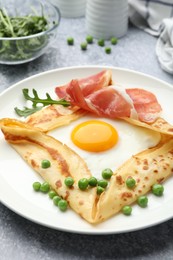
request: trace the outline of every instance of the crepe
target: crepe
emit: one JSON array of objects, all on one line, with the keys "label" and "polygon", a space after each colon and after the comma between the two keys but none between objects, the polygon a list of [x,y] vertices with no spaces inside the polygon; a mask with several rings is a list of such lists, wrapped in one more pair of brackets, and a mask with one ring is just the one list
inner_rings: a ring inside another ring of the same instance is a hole
[{"label": "crepe", "polygon": [[[67,125],[81,117],[89,113],[77,107],[71,108],[73,107],[67,108],[69,107],[63,107],[59,105],[52,105],[46,107],[35,113],[31,115],[27,118],[26,122],[28,125],[36,127],[40,129],[40,131],[47,132],[48,132],[58,127],[65,125]],[[161,117],[157,118],[154,122],[150,123],[148,123],[142,122],[136,119],[130,118],[124,117],[126,118],[119,118],[133,125],[135,125],[149,129],[150,129],[159,133],[168,135],[173,136],[173,126],[162,118]]]},{"label": "crepe", "polygon": [[141,121],[135,119],[129,118],[124,118],[122,119],[129,123],[133,125],[141,126],[142,127],[153,130],[154,131],[158,132],[162,134],[173,136],[173,125],[172,125],[162,118],[160,117],[158,117],[154,122],[150,123],[141,122]]},{"label": "crepe", "polygon": [[[113,215],[119,212],[123,206],[131,204],[137,200],[138,196],[145,194],[150,191],[153,184],[162,182],[172,174],[173,170],[173,138],[164,136],[163,135],[158,145],[151,149],[148,149],[132,157],[119,168],[116,170],[111,178],[109,186],[101,195],[97,195],[96,188],[89,188],[85,191],[81,191],[78,187],[78,181],[82,178],[90,178],[92,175],[83,159],[71,149],[54,138],[27,124],[13,119],[2,119],[0,122],[0,126],[6,140],[36,172],[38,172],[44,180],[48,182],[51,186],[60,196],[68,201],[70,207],[83,218],[90,223],[95,224],[104,221]],[[125,181],[128,177],[133,177],[136,181],[136,185],[134,189],[130,189],[126,186]],[[72,188],[68,188],[64,183],[66,176],[70,176],[74,179],[75,183]],[[51,167],[47,169],[41,169],[41,161],[44,159],[48,159],[51,163]]]},{"label": "crepe", "polygon": [[47,132],[63,125],[66,125],[75,120],[81,117],[87,113],[87,112],[77,107],[64,107],[61,105],[52,105],[45,107],[42,109],[27,117],[26,122],[28,125],[33,126],[39,128],[42,132]]}]

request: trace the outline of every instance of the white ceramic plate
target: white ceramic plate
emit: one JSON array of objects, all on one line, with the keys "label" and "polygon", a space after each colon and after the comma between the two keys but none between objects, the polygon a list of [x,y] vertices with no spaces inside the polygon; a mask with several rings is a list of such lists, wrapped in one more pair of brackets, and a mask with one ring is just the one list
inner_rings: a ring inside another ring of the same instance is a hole
[{"label": "white ceramic plate", "polygon": [[[173,211],[171,206],[173,203],[173,194],[172,190],[173,182],[172,176],[168,181],[164,183],[165,191],[163,197],[158,198],[151,194],[148,195],[149,199],[149,204],[146,209],[142,209],[135,205],[133,207],[133,213],[130,217],[125,216],[121,213],[102,223],[94,226],[83,220],[70,209],[64,213],[60,212],[53,204],[47,196],[33,191],[32,187],[32,183],[37,180],[42,181],[40,177],[33,171],[29,167],[4,140],[2,133],[0,133],[0,198],[2,203],[15,212],[28,219],[35,222],[55,229],[77,233],[96,234],[105,234],[127,232],[142,229],[165,221],[173,217]],[[1,106],[0,113],[0,118],[5,117],[9,117],[18,118],[14,112],[14,107],[22,107],[26,104],[21,93],[23,88],[36,89],[44,98],[45,92],[49,92],[54,97],[54,87],[58,85],[65,84],[73,78],[80,78],[93,75],[106,67],[89,66],[91,67],[80,67],[52,70],[26,79],[16,84],[9,88],[0,95],[0,102]],[[163,115],[166,120],[173,124],[173,118],[172,114],[173,108],[173,88],[168,84],[155,78],[136,72],[118,68],[111,68],[113,73],[113,80],[126,87],[136,87],[148,89],[156,95],[163,109]],[[127,149],[131,148],[127,144]]]}]

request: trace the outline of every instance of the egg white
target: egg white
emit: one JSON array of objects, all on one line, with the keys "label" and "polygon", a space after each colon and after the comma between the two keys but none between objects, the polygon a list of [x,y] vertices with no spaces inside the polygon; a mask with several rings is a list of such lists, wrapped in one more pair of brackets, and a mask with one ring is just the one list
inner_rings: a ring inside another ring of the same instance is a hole
[{"label": "egg white", "polygon": [[[65,144],[77,153],[80,157],[84,159],[87,164],[90,171],[91,171],[92,175],[98,178],[101,178],[101,174],[102,170],[106,168],[110,168],[114,171],[133,155],[144,150],[154,146],[159,142],[160,138],[160,134],[151,130],[136,126],[131,125],[121,120],[115,120],[103,118],[98,118],[91,116],[87,115],[77,120],[66,126],[61,127],[51,132],[51,135],[60,141]],[[72,142],[71,137],[71,133],[74,128],[79,124],[86,121],[95,119],[100,120],[106,122],[110,124],[117,130],[119,137],[118,143],[112,148],[106,151],[100,152],[90,152],[83,150],[79,148]]]}]

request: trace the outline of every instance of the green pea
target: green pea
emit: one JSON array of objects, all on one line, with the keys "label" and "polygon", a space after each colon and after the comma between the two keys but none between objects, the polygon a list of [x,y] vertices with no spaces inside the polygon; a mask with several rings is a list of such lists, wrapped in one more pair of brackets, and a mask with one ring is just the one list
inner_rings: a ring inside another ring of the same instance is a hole
[{"label": "green pea", "polygon": [[102,177],[105,179],[110,179],[113,173],[113,171],[109,168],[107,168],[103,170],[102,173]]},{"label": "green pea", "polygon": [[143,208],[147,207],[148,203],[148,198],[147,197],[143,195],[143,196],[138,197],[137,202],[139,206]]},{"label": "green pea", "polygon": [[50,186],[48,182],[43,182],[40,187],[40,191],[44,193],[48,193],[50,189]]},{"label": "green pea", "polygon": [[116,37],[112,37],[111,39],[111,43],[112,45],[116,45],[118,43],[118,39]]},{"label": "green pea", "polygon": [[69,45],[73,45],[74,43],[74,39],[72,37],[68,37],[67,40],[67,44]]},{"label": "green pea", "polygon": [[105,46],[105,42],[104,39],[99,39],[97,43],[98,43],[98,45],[102,47]]},{"label": "green pea", "polygon": [[71,177],[67,177],[64,181],[65,185],[68,187],[69,187],[73,186],[74,182],[74,179]]},{"label": "green pea", "polygon": [[53,197],[53,202],[57,207],[58,205],[58,204],[61,199],[61,197],[57,195]]},{"label": "green pea", "polygon": [[41,186],[41,183],[39,182],[34,182],[33,184],[33,188],[35,191],[39,191]]},{"label": "green pea", "polygon": [[78,187],[82,190],[86,190],[89,184],[88,179],[87,178],[83,178],[79,180],[78,183]]},{"label": "green pea", "polygon": [[93,37],[90,35],[89,34],[86,38],[87,43],[89,43],[89,44],[93,43]]},{"label": "green pea", "polygon": [[108,182],[105,180],[98,180],[98,186],[100,186],[104,188],[106,188],[108,186]]},{"label": "green pea", "polygon": [[127,205],[123,207],[122,210],[123,214],[128,216],[131,215],[132,211],[132,207]]},{"label": "green pea", "polygon": [[111,47],[107,47],[109,46],[105,47],[105,53],[110,54],[111,52]]},{"label": "green pea", "polygon": [[83,50],[87,50],[87,42],[84,42],[80,44],[81,49]]},{"label": "green pea", "polygon": [[50,190],[48,194],[50,199],[53,199],[57,194],[55,191],[51,190]]},{"label": "green pea", "polygon": [[99,195],[103,192],[104,192],[105,189],[103,187],[99,186],[97,186],[97,194]]},{"label": "green pea", "polygon": [[51,165],[50,161],[45,159],[46,160],[42,160],[41,165],[42,168],[45,169],[50,167]]},{"label": "green pea", "polygon": [[154,184],[152,187],[152,193],[157,196],[162,196],[164,191],[164,189],[163,185],[159,184]]},{"label": "green pea", "polygon": [[88,181],[88,184],[93,187],[95,187],[97,184],[97,179],[95,177],[91,177]]},{"label": "green pea", "polygon": [[68,204],[66,200],[62,199],[58,202],[58,206],[61,211],[66,211],[67,209]]},{"label": "green pea", "polygon": [[128,179],[127,177],[126,184],[128,188],[134,188],[136,184],[136,183],[135,179],[134,179],[130,177]]}]

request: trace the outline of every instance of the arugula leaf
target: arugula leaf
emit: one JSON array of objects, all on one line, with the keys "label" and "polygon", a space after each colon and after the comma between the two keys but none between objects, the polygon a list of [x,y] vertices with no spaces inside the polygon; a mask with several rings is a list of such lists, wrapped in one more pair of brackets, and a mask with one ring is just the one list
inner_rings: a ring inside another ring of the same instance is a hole
[{"label": "arugula leaf", "polygon": [[[33,94],[33,97],[29,95],[29,89],[23,89],[22,91],[25,99],[31,101],[32,103],[32,108],[24,107],[24,109],[22,110],[16,107],[14,109],[16,113],[20,116],[26,117],[32,114],[46,106],[54,104],[61,105],[66,106],[64,107],[70,106],[70,102],[65,100],[66,99],[55,100],[54,101],[48,93],[46,93],[46,99],[39,98],[37,91],[34,89],[32,90]],[[38,104],[42,104],[42,106],[37,106]]]},{"label": "arugula leaf", "polygon": [[22,110],[16,107],[14,109],[17,114],[22,117],[26,117],[42,109],[44,107],[42,106],[37,106],[39,107],[27,108],[29,107],[24,107],[24,109]]},{"label": "arugula leaf", "polygon": [[29,90],[27,89],[23,89],[22,91],[24,96],[26,100],[28,100],[32,101],[33,105],[34,108],[38,103],[44,104],[42,105],[45,106],[52,104],[57,104],[65,106],[70,106],[70,102],[69,102],[64,99],[57,100],[53,100],[48,93],[46,93],[46,97],[48,98],[44,99],[39,98],[39,97],[36,90],[34,89],[32,90],[34,97],[32,97],[28,94],[29,92]]}]

